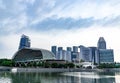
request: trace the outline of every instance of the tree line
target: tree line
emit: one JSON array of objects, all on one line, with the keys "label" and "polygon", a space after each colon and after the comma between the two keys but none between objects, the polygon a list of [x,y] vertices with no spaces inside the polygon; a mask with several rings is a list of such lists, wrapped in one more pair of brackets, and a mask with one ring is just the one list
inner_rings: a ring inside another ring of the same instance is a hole
[{"label": "tree line", "polygon": [[[64,63],[50,63],[42,61],[43,62],[31,62],[27,63],[27,65],[24,63],[20,63],[20,65],[15,63],[12,59],[0,59],[0,66],[4,66],[13,67],[36,67],[49,68],[74,68],[75,66],[74,63],[70,62],[72,63],[68,62],[63,64]],[[105,68],[120,68],[120,63],[104,63],[100,64],[96,67],[100,69]],[[82,66],[78,66],[78,65],[75,67],[79,68],[83,67]]]}]

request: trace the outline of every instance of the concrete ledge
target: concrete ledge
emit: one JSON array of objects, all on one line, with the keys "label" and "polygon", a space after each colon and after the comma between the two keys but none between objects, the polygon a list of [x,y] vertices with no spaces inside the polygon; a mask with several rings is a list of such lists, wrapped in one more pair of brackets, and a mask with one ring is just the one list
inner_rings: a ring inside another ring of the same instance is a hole
[{"label": "concrete ledge", "polygon": [[102,69],[87,69],[73,68],[17,68],[17,72],[120,72],[120,68],[116,68]]}]

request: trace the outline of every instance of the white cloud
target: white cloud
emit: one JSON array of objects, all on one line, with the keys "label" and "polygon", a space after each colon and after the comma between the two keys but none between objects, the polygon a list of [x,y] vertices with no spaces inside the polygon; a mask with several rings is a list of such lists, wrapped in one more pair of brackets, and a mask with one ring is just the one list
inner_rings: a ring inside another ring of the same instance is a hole
[{"label": "white cloud", "polygon": [[[53,14],[57,15],[59,17],[65,17],[80,18],[78,17],[86,18],[93,17],[97,19],[100,19],[105,17],[112,16],[112,15],[115,16],[120,15],[120,13],[119,9],[120,3],[116,3],[118,2],[117,0],[115,1],[112,0],[106,1],[105,0],[101,1],[101,4],[100,2],[96,0],[97,1],[89,0],[80,1],[82,0],[78,1],[67,4],[61,6],[61,4],[57,6],[57,9],[56,7],[54,11],[53,9]],[[63,2],[62,4],[64,4]],[[63,8],[64,7],[66,8]]]},{"label": "white cloud", "polygon": [[52,1],[44,0],[46,1],[41,1],[41,2],[37,8],[36,12],[36,16],[33,20],[32,23],[35,24],[42,21],[43,20],[49,17],[54,17],[59,18],[63,17],[64,18],[70,17],[76,19],[83,18],[87,18],[94,17],[94,19],[102,19],[106,17],[115,17],[120,15],[120,10],[119,12],[120,5],[119,0],[108,0],[110,1],[104,0],[101,1],[97,0],[75,0],[77,1],[68,0],[64,1],[60,0],[62,1],[56,0],[50,0]]},{"label": "white cloud", "polygon": [[18,31],[22,29],[27,27],[28,23],[28,19],[26,15],[27,14],[22,13],[24,14],[21,14],[17,17],[13,18],[11,17],[4,19],[1,23],[1,27],[2,25],[1,30],[6,32],[13,33]]}]

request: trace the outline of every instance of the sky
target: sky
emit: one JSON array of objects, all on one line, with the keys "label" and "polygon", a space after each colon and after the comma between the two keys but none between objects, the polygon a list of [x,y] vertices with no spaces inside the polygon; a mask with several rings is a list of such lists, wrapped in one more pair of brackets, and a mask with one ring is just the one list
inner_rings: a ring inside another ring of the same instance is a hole
[{"label": "sky", "polygon": [[62,46],[65,50],[67,46],[68,47],[83,45],[87,47],[92,46],[97,46],[97,44],[99,37],[104,37],[105,41],[106,40],[108,50],[109,49],[114,49],[114,58],[116,62],[120,62],[120,37],[119,39],[120,33],[120,0],[0,0],[0,58],[12,58],[15,53],[18,49],[20,40],[22,34],[28,35],[31,41],[31,47],[36,48],[41,48],[50,50],[52,45]]}]

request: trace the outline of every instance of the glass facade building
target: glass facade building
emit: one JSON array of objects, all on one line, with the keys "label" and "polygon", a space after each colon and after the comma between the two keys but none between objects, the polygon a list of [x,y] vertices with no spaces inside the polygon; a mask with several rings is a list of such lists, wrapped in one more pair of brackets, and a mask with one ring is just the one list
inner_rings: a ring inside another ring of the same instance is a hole
[{"label": "glass facade building", "polygon": [[78,52],[78,46],[73,46],[73,52]]},{"label": "glass facade building", "polygon": [[56,59],[57,57],[57,46],[52,46],[51,48],[51,52],[54,53]]},{"label": "glass facade building", "polygon": [[63,57],[63,47],[58,47],[57,59],[60,60],[61,60],[63,59],[62,55]]},{"label": "glass facade building", "polygon": [[19,49],[25,48],[27,48],[25,47],[30,48],[30,40],[28,36],[24,35],[22,35],[20,40]]},{"label": "glass facade building", "polygon": [[67,47],[66,56],[66,60],[70,62],[71,62],[71,58],[72,48],[71,47]]},{"label": "glass facade building", "polygon": [[80,55],[81,59],[85,61],[85,62],[89,62],[91,58],[90,55],[91,55],[90,48],[80,45],[79,48],[80,46]]},{"label": "glass facade building", "polygon": [[91,54],[90,55],[90,61],[94,63],[94,64],[97,63],[96,60],[96,55],[97,47],[89,47],[90,49]]},{"label": "glass facade building", "polygon": [[37,61],[44,60],[48,60],[53,59],[51,60],[55,59],[55,57],[53,53],[47,50],[43,49],[27,48],[24,48],[19,50],[14,54],[13,59],[15,62],[24,62]]},{"label": "glass facade building", "polygon": [[114,61],[114,54],[112,49],[108,49],[104,50],[105,49],[99,49],[99,55],[100,59],[99,57],[100,63],[113,63]]},{"label": "glass facade building", "polygon": [[98,49],[106,49],[106,42],[103,37],[100,37],[97,44]]}]

